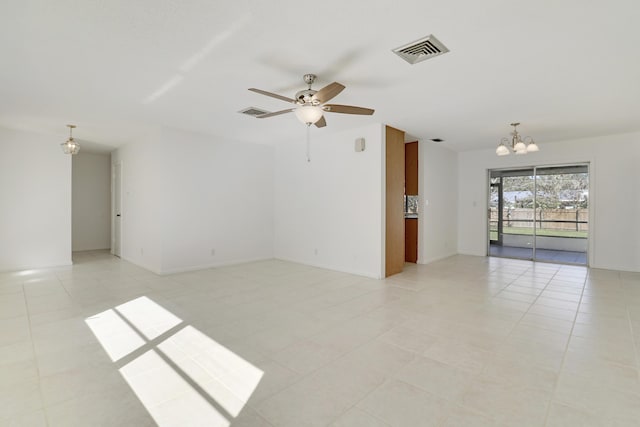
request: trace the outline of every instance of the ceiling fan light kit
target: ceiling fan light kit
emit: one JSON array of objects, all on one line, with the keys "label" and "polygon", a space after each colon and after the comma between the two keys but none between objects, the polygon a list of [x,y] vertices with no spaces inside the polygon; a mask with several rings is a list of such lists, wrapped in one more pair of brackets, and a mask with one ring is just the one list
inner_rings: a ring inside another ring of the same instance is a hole
[{"label": "ceiling fan light kit", "polygon": [[333,82],[317,91],[312,89],[312,85],[315,81],[317,77],[313,74],[306,74],[302,77],[304,81],[309,87],[296,93],[294,98],[290,98],[281,95],[255,88],[249,88],[250,91],[291,103],[296,105],[296,107],[256,116],[258,118],[267,118],[291,112],[294,112],[299,121],[309,126],[312,124],[319,128],[326,126],[326,121],[324,117],[325,112],[346,114],[365,115],[373,115],[374,109],[353,106],[332,104],[325,104],[332,99],[345,89],[345,86],[337,82]]},{"label": "ceiling fan light kit", "polygon": [[299,121],[305,124],[309,125],[314,124],[320,120],[323,116],[323,111],[321,107],[308,104],[298,106],[295,110],[295,114]]},{"label": "ceiling fan light kit", "polygon": [[500,143],[495,151],[498,156],[504,156],[508,155],[512,152],[518,155],[522,155],[533,152],[538,152],[539,148],[532,137],[528,136],[523,139],[517,131],[517,126],[521,124],[517,122],[509,124],[515,129],[511,133],[511,139],[505,137],[501,139]]}]

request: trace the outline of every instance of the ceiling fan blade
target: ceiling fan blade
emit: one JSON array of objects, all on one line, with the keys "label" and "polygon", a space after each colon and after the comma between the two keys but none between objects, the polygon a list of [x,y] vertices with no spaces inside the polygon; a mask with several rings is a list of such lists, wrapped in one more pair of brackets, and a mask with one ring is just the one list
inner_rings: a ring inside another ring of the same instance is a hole
[{"label": "ceiling fan blade", "polygon": [[326,126],[326,121],[323,115],[314,125],[317,126],[315,127],[321,128]]},{"label": "ceiling fan blade", "polygon": [[264,95],[278,99],[291,103],[296,103],[295,99],[290,98],[280,95],[262,90],[254,88],[249,88],[248,90]]},{"label": "ceiling fan blade", "polygon": [[328,104],[323,106],[324,111],[336,113],[352,114],[361,115],[372,115],[375,110],[367,108],[353,106],[333,104]]},{"label": "ceiling fan blade", "polygon": [[292,109],[288,109],[275,112],[268,113],[256,116],[258,118],[267,118],[279,115],[284,114],[291,112],[295,110],[295,108],[290,108]]},{"label": "ceiling fan blade", "polygon": [[318,91],[313,97],[321,103],[324,103],[328,101],[338,95],[341,91],[345,89],[345,86],[337,82],[333,82]]}]

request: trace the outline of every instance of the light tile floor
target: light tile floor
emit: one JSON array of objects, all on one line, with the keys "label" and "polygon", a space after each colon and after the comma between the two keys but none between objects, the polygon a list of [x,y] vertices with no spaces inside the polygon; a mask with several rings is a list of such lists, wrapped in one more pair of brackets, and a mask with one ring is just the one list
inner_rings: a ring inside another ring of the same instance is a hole
[{"label": "light tile floor", "polygon": [[248,426],[640,426],[640,274],[497,258],[456,256],[427,265],[407,265],[403,273],[381,281],[275,260],[160,277],[102,252],[75,253],[73,267],[0,274],[0,425],[53,426],[237,425]]}]

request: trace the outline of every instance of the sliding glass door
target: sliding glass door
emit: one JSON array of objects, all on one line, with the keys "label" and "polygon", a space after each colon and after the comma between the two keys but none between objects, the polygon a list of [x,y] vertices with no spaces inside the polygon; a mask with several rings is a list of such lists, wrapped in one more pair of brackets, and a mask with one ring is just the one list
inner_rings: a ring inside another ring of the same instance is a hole
[{"label": "sliding glass door", "polygon": [[502,245],[502,238],[503,220],[502,216],[497,213],[503,210],[502,183],[501,178],[491,178],[490,184],[489,207],[489,213],[488,217],[489,223],[489,236],[490,244]]},{"label": "sliding glass door", "polygon": [[536,222],[537,226],[536,239],[536,259],[547,261],[583,264],[587,264],[588,210],[589,178],[587,165],[543,167],[536,168]]},{"label": "sliding glass door", "polygon": [[563,166],[550,166],[490,171],[488,229],[489,237],[488,254],[494,256],[566,263],[587,264],[588,212],[588,197],[589,187],[588,164]]},{"label": "sliding glass door", "polygon": [[498,209],[491,215],[496,217],[497,227],[497,241],[492,242],[489,249],[489,255],[528,259],[534,259],[534,224],[533,219],[535,188],[535,177],[533,168],[507,171],[492,171],[491,179],[497,181],[498,190]]}]

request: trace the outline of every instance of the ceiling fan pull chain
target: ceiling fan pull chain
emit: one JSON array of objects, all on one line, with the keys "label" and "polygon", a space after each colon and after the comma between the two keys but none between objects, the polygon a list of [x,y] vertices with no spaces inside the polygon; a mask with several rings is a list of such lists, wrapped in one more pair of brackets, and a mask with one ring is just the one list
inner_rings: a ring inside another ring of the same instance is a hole
[{"label": "ceiling fan pull chain", "polygon": [[310,162],[310,129],[311,123],[308,123],[307,125],[306,140],[306,148],[307,162]]}]

